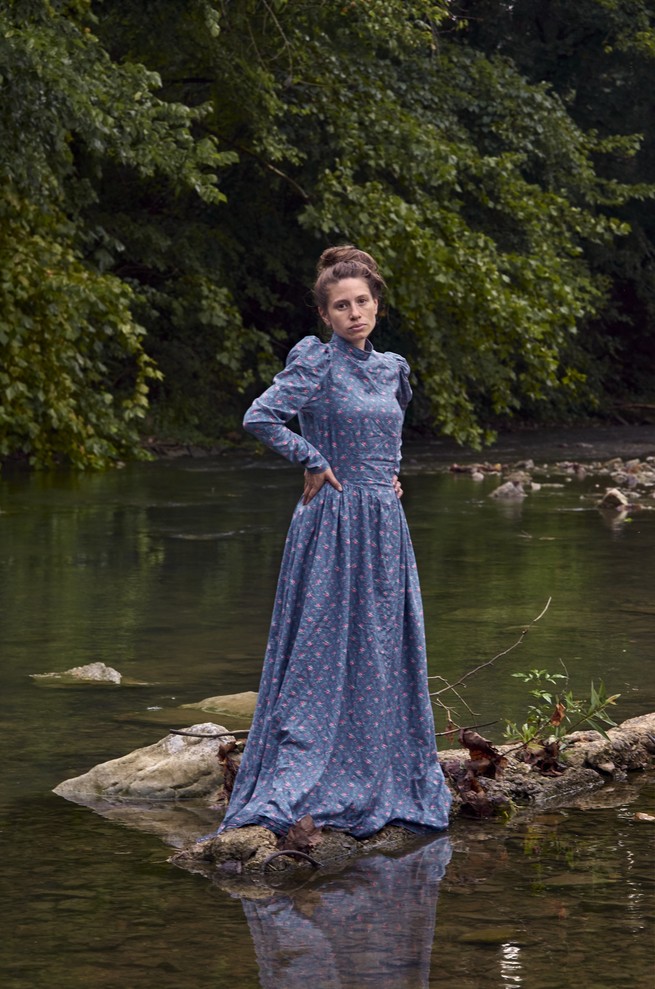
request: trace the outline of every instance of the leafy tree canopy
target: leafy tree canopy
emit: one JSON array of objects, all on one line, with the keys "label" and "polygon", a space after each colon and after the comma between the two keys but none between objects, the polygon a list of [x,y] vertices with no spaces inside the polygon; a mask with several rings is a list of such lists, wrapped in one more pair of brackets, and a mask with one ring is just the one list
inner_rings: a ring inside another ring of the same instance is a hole
[{"label": "leafy tree canopy", "polygon": [[155,94],[162,84],[157,74],[137,64],[113,62],[93,32],[91,5],[83,0],[69,3],[13,0],[0,11],[0,457],[20,451],[38,466],[63,458],[78,466],[98,466],[137,447],[137,425],[146,410],[149,384],[159,373],[143,346],[144,329],[134,319],[135,287],[106,268],[107,245],[120,249],[101,225],[87,223],[86,212],[96,202],[105,164],[146,178],[158,176],[173,197],[177,189],[192,189],[208,203],[223,199],[215,184],[216,170],[234,157],[217,151],[213,138],[195,139],[190,128],[206,111],[162,100]]},{"label": "leafy tree canopy", "polygon": [[[630,238],[631,202],[648,202],[652,191],[639,160],[644,151],[639,118],[593,120],[577,112],[570,92],[547,72],[546,44],[524,27],[540,4],[483,1],[460,4],[422,0],[217,0],[50,3],[11,3],[0,21],[3,70],[1,126],[8,136],[0,247],[5,255],[6,347],[14,362],[4,380],[12,395],[0,414],[0,453],[23,448],[41,463],[60,453],[77,463],[100,461],[132,446],[150,394],[160,423],[223,432],[314,319],[306,299],[316,257],[327,243],[352,241],[377,256],[390,284],[390,314],[378,345],[407,352],[420,379],[414,415],[475,446],[490,438],[488,423],[566,391],[583,391],[589,360],[578,332],[607,312],[618,275],[607,260]],[[582,0],[616,22],[610,55],[591,46],[599,62],[639,55],[645,79],[651,71],[649,22],[639,0]],[[544,57],[543,73],[528,72],[529,50]],[[642,11],[630,28],[625,15],[628,5]],[[613,94],[620,82],[607,67],[607,85]]]},{"label": "leafy tree canopy", "polygon": [[[655,173],[655,132],[652,125],[655,113],[655,8],[650,0],[580,0],[573,5],[562,0],[519,0],[511,3],[494,0],[464,0],[461,9],[467,19],[466,42],[479,49],[501,53],[510,59],[527,79],[547,81],[577,125],[610,141],[613,135],[622,136],[611,154],[595,155],[593,161],[599,175],[632,185],[631,196],[621,205],[611,204],[612,213],[630,226],[629,235],[586,252],[591,268],[607,285],[606,301],[594,319],[581,323],[581,342],[591,356],[605,396],[654,398],[652,369],[655,363],[655,218],[651,189]],[[630,135],[634,135],[634,154],[621,154],[621,144]]]}]

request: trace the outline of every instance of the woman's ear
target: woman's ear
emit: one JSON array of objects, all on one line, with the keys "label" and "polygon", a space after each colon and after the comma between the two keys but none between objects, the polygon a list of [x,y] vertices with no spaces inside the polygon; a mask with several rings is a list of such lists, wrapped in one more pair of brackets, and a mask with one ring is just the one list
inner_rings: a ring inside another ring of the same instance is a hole
[{"label": "woman's ear", "polygon": [[321,318],[325,325],[329,327],[331,325],[327,314],[325,310],[319,308],[318,312]]}]

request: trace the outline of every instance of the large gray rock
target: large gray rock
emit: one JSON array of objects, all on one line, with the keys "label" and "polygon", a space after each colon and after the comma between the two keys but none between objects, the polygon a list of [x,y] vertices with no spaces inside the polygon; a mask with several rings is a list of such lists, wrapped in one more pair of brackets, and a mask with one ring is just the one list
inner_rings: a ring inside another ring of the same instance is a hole
[{"label": "large gray rock", "polygon": [[[178,800],[213,795],[223,784],[223,769],[218,760],[219,743],[231,741],[232,736],[217,738],[188,737],[175,734],[170,734],[154,744],[134,751],[125,756],[100,764],[85,774],[62,782],[53,791],[59,795],[75,801],[85,797],[101,798],[114,801],[135,800]],[[211,723],[201,723],[183,730],[201,735],[226,735],[227,728]]]}]

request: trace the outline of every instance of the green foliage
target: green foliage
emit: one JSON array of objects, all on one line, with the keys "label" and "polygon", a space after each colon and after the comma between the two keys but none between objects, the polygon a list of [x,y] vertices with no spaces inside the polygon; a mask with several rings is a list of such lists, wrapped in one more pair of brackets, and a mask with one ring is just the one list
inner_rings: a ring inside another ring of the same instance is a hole
[{"label": "green foliage", "polygon": [[[599,207],[625,200],[629,188],[597,176],[593,159],[599,140],[577,128],[558,99],[543,86],[526,83],[507,60],[488,57],[438,34],[443,8],[430,23],[421,4],[385,5],[398,29],[390,32],[371,19],[364,3],[338,7],[299,3],[276,10],[274,23],[267,5],[254,2],[225,9],[217,47],[224,46],[225,81],[219,90],[233,93],[248,113],[240,118],[217,103],[213,131],[251,160],[230,178],[231,195],[227,210],[240,230],[257,230],[258,238],[249,246],[268,283],[283,283],[272,313],[252,313],[254,320],[296,338],[307,326],[296,306],[293,331],[278,322],[286,284],[294,288],[311,279],[309,260],[325,243],[348,239],[375,253],[390,276],[392,312],[402,348],[412,359],[433,417],[443,431],[475,446],[490,437],[484,420],[517,411],[525,403],[547,399],[554,389],[578,387],[584,372],[562,360],[582,319],[602,305],[605,283],[595,277],[584,255],[591,246],[611,243],[628,228]],[[261,213],[280,219],[262,237]],[[257,175],[260,183],[253,213],[248,193]],[[289,231],[292,253],[279,242],[279,228]],[[233,281],[234,297],[242,299],[246,284]],[[240,28],[248,17],[247,36]]]},{"label": "green foliage", "polygon": [[0,459],[19,452],[37,467],[64,460],[79,467],[103,465],[113,458],[138,451],[138,423],[147,410],[149,384],[160,376],[143,347],[144,330],[134,319],[135,292],[128,282],[107,270],[110,250],[121,251],[102,227],[88,223],[87,215],[107,162],[120,172],[165,177],[172,190],[190,188],[210,203],[223,200],[215,185],[215,168],[233,159],[217,153],[213,139],[195,140],[190,129],[203,113],[158,99],[159,78],[143,66],[115,64],[90,30],[90,3],[13,2],[0,11],[0,147],[0,278]]},{"label": "green foliage", "polygon": [[[644,92],[652,81],[653,23],[642,0],[585,0],[574,9],[560,2],[469,0],[455,10],[446,0],[348,0],[338,3],[297,0],[190,1],[154,0],[145,8],[120,0],[13,0],[0,12],[0,222],[0,252],[7,259],[2,291],[3,368],[0,457],[21,451],[38,465],[61,459],[94,466],[137,449],[137,427],[149,407],[149,421],[217,435],[235,426],[251,395],[267,381],[293,343],[313,327],[306,297],[316,257],[327,243],[350,240],[377,255],[390,283],[390,317],[378,340],[407,354],[418,376],[416,416],[473,447],[487,441],[498,418],[565,404],[564,395],[588,405],[603,392],[605,371],[633,337],[615,328],[637,312],[655,320],[655,281],[648,255],[655,227],[648,227],[652,147],[645,101],[636,100],[628,66],[635,62]],[[631,265],[632,314],[618,299]],[[592,88],[601,77],[603,98]]]},{"label": "green foliage", "polygon": [[477,49],[503,53],[527,79],[545,81],[558,96],[574,122],[598,141],[592,160],[597,173],[606,182],[610,197],[613,183],[631,183],[632,194],[624,203],[610,202],[613,213],[630,228],[621,242],[595,246],[588,254],[591,267],[604,281],[607,296],[593,319],[582,322],[573,353],[579,364],[588,370],[590,381],[605,401],[619,398],[652,400],[655,353],[655,208],[653,201],[653,177],[655,173],[655,133],[652,126],[652,93],[655,80],[655,13],[649,0],[581,0],[574,4],[561,0],[518,0],[512,4],[495,0],[465,0],[462,13],[469,18],[465,40]]},{"label": "green foliage", "polygon": [[556,740],[560,752],[564,747],[562,741],[564,737],[584,724],[607,737],[606,726],[616,727],[607,709],[615,704],[620,694],[608,696],[603,681],[596,687],[592,680],[589,696],[584,698],[576,698],[571,690],[567,689],[569,680],[568,674],[555,674],[542,669],[532,669],[526,672],[516,672],[511,675],[521,680],[530,687],[529,695],[537,701],[528,706],[525,721],[521,724],[507,721],[504,734],[508,741],[520,740],[525,747],[535,743],[545,743],[552,739]]},{"label": "green foliage", "polygon": [[0,304],[4,316],[0,331],[0,458],[19,450],[35,465],[44,466],[62,458],[79,467],[100,467],[111,458],[133,451],[138,441],[136,424],[146,410],[149,381],[158,374],[142,347],[142,331],[133,321],[130,309],[133,294],[116,276],[102,276],[81,262],[71,244],[65,219],[56,213],[45,220],[40,214],[28,223],[34,207],[23,201],[20,205],[20,218],[5,216],[0,237]]},{"label": "green foliage", "polygon": [[[256,382],[269,367],[267,357],[307,332],[306,285],[312,281],[312,261],[327,242],[350,240],[378,255],[391,284],[392,328],[399,347],[412,359],[431,418],[445,432],[476,446],[491,437],[486,422],[549,399],[558,390],[578,391],[587,371],[574,346],[579,324],[603,304],[608,283],[593,272],[588,255],[626,235],[628,228],[607,210],[632,194],[627,185],[599,176],[594,161],[601,148],[600,138],[577,128],[560,99],[542,84],[529,84],[507,59],[482,53],[461,42],[448,6],[423,3],[272,4],[250,0],[238,5],[188,4],[183,17],[174,3],[157,3],[159,32],[130,20],[125,3],[109,3],[106,27],[113,44],[125,49],[128,42],[162,72],[167,91],[192,102],[213,99],[213,112],[204,127],[241,157],[225,178],[228,203],[205,221],[220,224],[224,240],[210,263],[216,283],[224,285],[240,313],[247,337],[257,332],[270,341],[268,353],[257,341],[243,356]],[[637,141],[620,142],[623,156],[635,154]]]}]

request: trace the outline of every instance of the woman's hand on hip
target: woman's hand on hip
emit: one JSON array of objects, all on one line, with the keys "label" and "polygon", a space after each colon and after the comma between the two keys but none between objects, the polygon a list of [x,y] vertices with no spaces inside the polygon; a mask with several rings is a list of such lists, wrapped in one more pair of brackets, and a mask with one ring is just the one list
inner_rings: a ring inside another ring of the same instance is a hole
[{"label": "woman's hand on hip", "polygon": [[401,499],[403,495],[403,491],[398,475],[394,474],[392,480],[393,487],[398,499]]},{"label": "woman's hand on hip", "polygon": [[304,472],[304,487],[302,499],[303,505],[306,505],[315,497],[326,482],[340,492],[343,490],[341,485],[330,468],[325,471],[318,473]]}]

